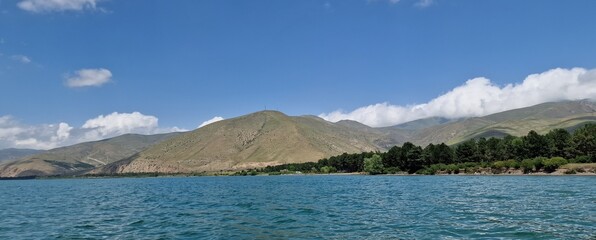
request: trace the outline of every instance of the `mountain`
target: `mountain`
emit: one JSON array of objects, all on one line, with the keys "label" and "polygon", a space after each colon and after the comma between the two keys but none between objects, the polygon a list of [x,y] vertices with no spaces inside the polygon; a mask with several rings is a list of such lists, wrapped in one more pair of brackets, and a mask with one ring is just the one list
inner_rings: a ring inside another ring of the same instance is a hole
[{"label": "mountain", "polygon": [[112,138],[99,141],[82,143],[70,146],[53,149],[12,162],[0,166],[0,177],[10,177],[60,175],[73,174],[91,170],[97,167],[106,165],[131,156],[139,152],[152,145],[179,134],[177,133],[171,133],[167,134],[149,135],[127,134]]},{"label": "mountain", "polygon": [[66,175],[90,173],[112,174],[150,172],[173,173],[211,172],[225,170],[234,170],[263,167],[269,165],[306,162],[341,154],[368,151],[384,151],[395,145],[400,145],[407,141],[424,146],[430,143],[445,143],[453,145],[472,138],[487,137],[501,137],[509,134],[519,136],[526,135],[531,129],[543,134],[554,128],[564,128],[572,131],[588,122],[596,122],[596,103],[588,100],[538,104],[534,106],[506,111],[485,116],[451,120],[443,118],[427,118],[388,127],[374,128],[355,121],[343,120],[336,123],[329,122],[315,116],[288,116],[278,111],[262,111],[213,123],[190,132],[147,136],[130,134],[95,142],[84,143],[51,150],[0,165],[0,177],[43,175]]},{"label": "mountain", "polygon": [[190,132],[184,133],[153,146],[131,158],[104,167],[96,172],[111,173],[144,172],[195,172],[244,169],[286,163],[294,163],[312,161],[346,152],[350,153],[383,150],[374,143],[381,135],[375,130],[366,126],[350,126],[340,123],[332,123],[314,116],[304,116],[292,117],[276,111],[262,111],[235,118],[216,122]]},{"label": "mountain", "polygon": [[392,128],[410,130],[419,130],[439,125],[454,121],[447,118],[439,117],[431,117],[429,118],[420,119],[404,123],[390,127]]},{"label": "mountain", "polygon": [[472,138],[487,137],[501,137],[507,135],[513,135],[517,136],[526,135],[531,129],[543,134],[552,129],[560,128],[572,130],[588,122],[592,122],[596,121],[596,103],[588,100],[582,100],[580,101],[570,101],[549,103],[545,103],[529,107],[511,110],[480,117],[468,118],[442,124],[419,130],[411,136],[410,141],[416,144],[423,145],[430,143],[437,143],[444,142],[448,144],[455,144]]},{"label": "mountain", "polygon": [[25,149],[9,148],[7,149],[1,149],[0,152],[0,163],[6,162],[19,159],[28,156],[36,154],[44,151],[45,150]]},{"label": "mountain", "polygon": [[263,111],[214,123],[190,132],[184,133],[155,145],[127,159],[104,166],[94,171],[96,173],[134,173],[143,172],[182,173],[245,169],[277,164],[306,162],[344,153],[384,150],[407,141],[420,145],[444,142],[454,144],[475,137],[503,136],[507,134],[524,135],[531,130],[536,130],[542,133],[554,128],[563,128],[572,129],[587,122],[596,121],[596,105],[589,101],[575,101],[573,102],[547,103],[525,108],[508,111],[481,117],[452,120],[441,118],[429,118],[385,128],[373,128],[358,122],[347,120],[331,123],[315,116],[304,116],[292,117],[276,111]]}]

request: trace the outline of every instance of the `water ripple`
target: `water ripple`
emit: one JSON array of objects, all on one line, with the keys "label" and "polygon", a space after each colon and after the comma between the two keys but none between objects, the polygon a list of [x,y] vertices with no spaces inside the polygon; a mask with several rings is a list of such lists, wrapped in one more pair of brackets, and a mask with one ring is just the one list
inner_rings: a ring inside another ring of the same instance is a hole
[{"label": "water ripple", "polygon": [[274,176],[268,177],[226,177],[36,180],[32,181],[0,181],[0,239],[195,239],[199,238],[216,239],[406,239],[596,239],[596,178],[587,176],[542,177],[530,176]]}]

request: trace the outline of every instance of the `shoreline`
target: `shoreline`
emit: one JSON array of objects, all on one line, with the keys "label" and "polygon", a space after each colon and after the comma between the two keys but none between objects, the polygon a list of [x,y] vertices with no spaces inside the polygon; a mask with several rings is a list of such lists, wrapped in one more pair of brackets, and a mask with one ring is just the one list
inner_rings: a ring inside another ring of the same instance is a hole
[{"label": "shoreline", "polygon": [[445,173],[435,174],[409,174],[405,173],[389,174],[378,174],[372,175],[360,172],[348,173],[300,173],[278,174],[268,174],[246,175],[247,176],[228,174],[178,174],[140,173],[137,175],[117,175],[95,176],[81,175],[83,176],[38,176],[12,177],[4,177],[0,178],[0,181],[21,180],[31,180],[76,179],[105,179],[128,178],[165,178],[188,177],[258,177],[287,176],[352,176],[356,175],[365,176],[406,176],[410,177],[427,176],[596,176],[596,173],[591,172],[587,172],[571,174],[555,171],[557,172],[549,173],[542,172],[523,174],[525,173],[467,173],[449,174]]}]

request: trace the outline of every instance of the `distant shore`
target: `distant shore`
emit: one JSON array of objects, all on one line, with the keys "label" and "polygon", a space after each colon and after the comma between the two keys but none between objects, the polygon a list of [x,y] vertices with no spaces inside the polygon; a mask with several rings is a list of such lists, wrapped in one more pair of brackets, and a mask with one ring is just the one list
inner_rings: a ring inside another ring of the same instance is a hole
[{"label": "distant shore", "polygon": [[430,175],[422,174],[396,173],[371,175],[364,172],[338,173],[296,173],[270,174],[264,173],[253,175],[237,175],[232,172],[192,173],[146,173],[124,174],[100,175],[88,175],[66,176],[35,176],[13,177],[4,177],[0,178],[0,181],[5,180],[20,180],[63,179],[83,179],[106,178],[145,178],[168,177],[198,177],[221,176],[317,176],[321,175],[336,176],[351,176],[355,175],[370,176],[596,176],[596,172],[587,172],[565,173],[565,169],[559,169],[553,173],[541,172],[524,173],[521,171],[514,171],[498,173],[486,172],[469,173],[461,172],[456,174],[450,173],[439,173]]}]

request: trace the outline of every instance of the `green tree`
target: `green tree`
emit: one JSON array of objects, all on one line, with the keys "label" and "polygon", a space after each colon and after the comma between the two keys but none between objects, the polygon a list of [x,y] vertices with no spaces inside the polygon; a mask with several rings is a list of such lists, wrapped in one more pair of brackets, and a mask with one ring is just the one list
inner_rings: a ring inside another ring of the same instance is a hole
[{"label": "green tree", "polygon": [[453,163],[454,161],[454,153],[453,149],[444,143],[441,143],[435,147],[435,152],[432,154],[436,156],[434,157],[438,163],[449,164]]},{"label": "green tree", "polygon": [[544,135],[547,140],[549,148],[550,156],[555,157],[569,157],[569,151],[571,147],[571,136],[567,130],[563,129],[555,129]]},{"label": "green tree", "polygon": [[383,162],[384,166],[389,167],[398,167],[401,154],[401,149],[399,146],[395,146],[391,148],[384,154],[383,158]]},{"label": "green tree", "polygon": [[472,139],[462,143],[457,146],[456,147],[455,152],[457,160],[457,161],[461,163],[466,162],[476,162],[477,156],[477,149],[476,140]]},{"label": "green tree", "polygon": [[572,142],[572,148],[574,153],[578,156],[587,156],[593,160],[596,156],[596,124],[592,124],[590,123],[576,130],[573,135],[571,140]]},{"label": "green tree", "polygon": [[422,155],[422,157],[424,164],[428,166],[431,165],[438,163],[435,154],[436,150],[436,146],[434,144],[430,143],[430,144],[426,146],[423,150]]},{"label": "green tree", "polygon": [[524,142],[525,153],[526,153],[525,157],[529,158],[540,157],[546,157],[550,155],[549,146],[548,142],[545,137],[539,134],[532,130],[523,138]]},{"label": "green tree", "polygon": [[505,146],[501,143],[503,142],[501,139],[492,137],[493,138],[489,138],[486,142],[486,157],[487,161],[491,162],[500,160],[504,160],[503,156],[502,155],[503,150],[502,147]]},{"label": "green tree", "polygon": [[486,138],[482,137],[477,140],[477,142],[476,161],[483,162],[487,162],[488,160],[488,144]]},{"label": "green tree", "polygon": [[511,140],[510,145],[507,149],[511,152],[511,156],[516,159],[519,160],[523,159],[528,157],[527,149],[524,143],[524,138],[515,137]]},{"label": "green tree", "polygon": [[422,157],[423,149],[419,146],[415,146],[408,151],[406,157],[407,157],[407,161],[406,168],[407,169],[409,173],[414,173],[422,168],[424,164],[424,161]]},{"label": "green tree", "polygon": [[370,157],[364,159],[364,171],[367,172],[372,175],[379,174],[383,173],[383,169],[384,169],[382,160],[380,155],[376,154],[375,154]]},{"label": "green tree", "polygon": [[523,143],[518,137],[507,135],[501,140],[499,145],[498,148],[498,154],[497,154],[499,157],[495,159],[497,160],[516,159],[521,161],[522,157],[517,155],[516,143],[513,142],[516,142]]}]

